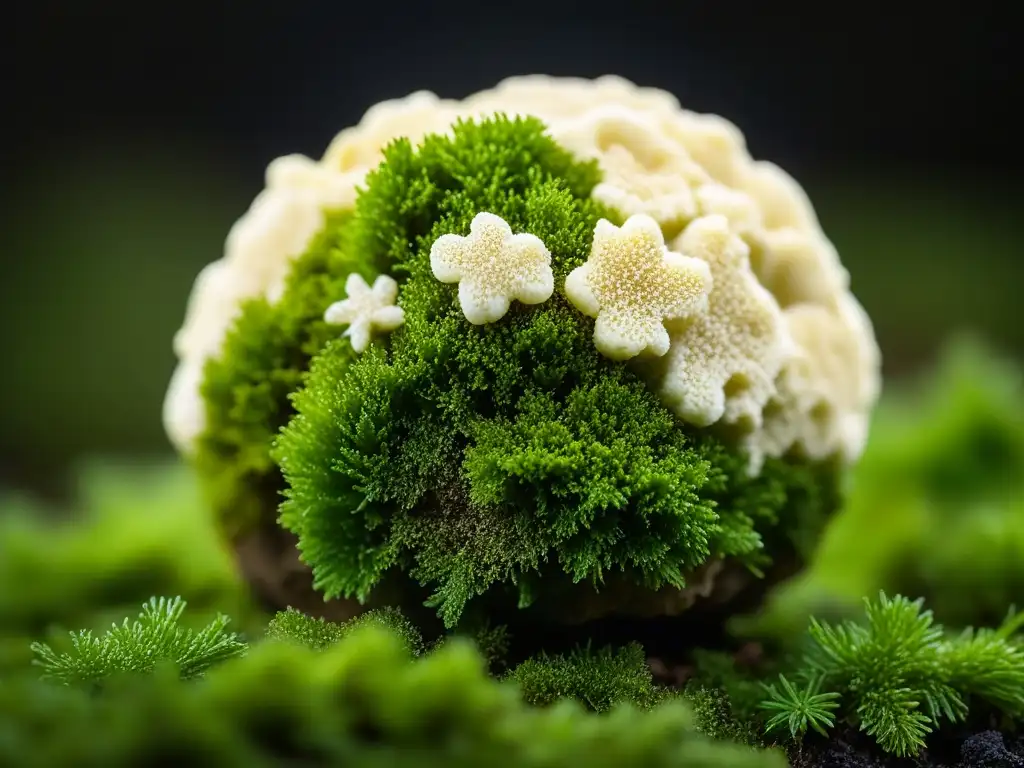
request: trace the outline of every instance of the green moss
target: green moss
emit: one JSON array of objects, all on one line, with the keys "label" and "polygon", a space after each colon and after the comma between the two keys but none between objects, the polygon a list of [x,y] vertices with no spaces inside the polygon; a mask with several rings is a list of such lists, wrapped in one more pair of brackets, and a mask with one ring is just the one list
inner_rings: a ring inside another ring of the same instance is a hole
[{"label": "green moss", "polygon": [[701,685],[693,684],[687,686],[682,696],[693,710],[695,727],[699,731],[716,740],[754,746],[766,746],[760,726],[754,718],[740,719],[735,713],[729,695],[722,689],[705,687]]},{"label": "green moss", "polygon": [[633,643],[621,648],[604,647],[595,651],[588,647],[579,647],[564,655],[551,656],[542,654],[518,665],[507,677],[520,685],[525,701],[536,706],[548,706],[562,699],[575,699],[595,712],[605,712],[624,701],[641,708],[649,708],[672,697],[671,692],[655,685],[642,646]]},{"label": "green moss", "polygon": [[533,602],[542,570],[599,586],[606,574],[619,570],[640,587],[684,586],[686,573],[715,555],[740,557],[755,569],[771,561],[762,534],[776,525],[790,534],[826,517],[834,502],[829,483],[808,469],[774,461],[756,479],[745,476],[745,458],[706,431],[687,429],[670,414],[632,367],[602,358],[593,345],[593,321],[574,310],[560,292],[537,308],[515,304],[500,322],[478,327],[466,322],[456,301],[456,287],[435,280],[429,266],[430,245],[443,233],[467,234],[474,214],[486,210],[541,238],[551,251],[556,285],[588,255],[594,226],[600,217],[618,218],[588,198],[597,173],[592,165],[577,164],[545,135],[539,121],[498,119],[457,125],[451,137],[429,136],[418,151],[402,140],[392,145],[358,199],[350,242],[369,263],[386,264],[405,281],[399,299],[407,321],[385,341],[354,360],[347,339],[333,340],[313,359],[309,376],[292,398],[296,413],[273,448],[287,484],[280,522],[298,536],[303,559],[312,566],[316,586],[327,596],[366,599],[387,570],[401,569],[434,591],[428,601],[451,628],[471,600],[497,587],[512,588],[522,608]]},{"label": "green moss", "polygon": [[329,215],[324,228],[290,270],[281,299],[273,303],[262,297],[245,301],[224,340],[222,353],[207,362],[201,387],[206,413],[206,428],[197,440],[195,464],[219,526],[228,536],[237,536],[260,522],[272,522],[276,514],[276,496],[281,483],[279,471],[270,456],[271,441],[293,412],[287,397],[301,385],[311,357],[340,332],[323,321],[324,309],[344,294],[345,278],[353,271],[372,278],[373,266],[348,244],[352,214],[344,212]]},{"label": "green moss", "polygon": [[266,636],[271,639],[298,644],[319,651],[333,646],[359,628],[372,625],[384,628],[400,638],[411,657],[421,655],[424,649],[423,639],[418,629],[410,623],[400,611],[393,608],[373,609],[343,623],[329,622],[322,618],[314,618],[289,608],[274,615],[268,626]]},{"label": "green moss", "polygon": [[877,600],[867,600],[864,618],[835,624],[811,620],[809,650],[790,676],[799,683],[793,686],[785,677],[768,689],[769,696],[762,706],[773,714],[767,727],[798,735],[812,725],[824,732],[824,725],[831,727],[834,715],[847,720],[878,742],[885,751],[901,756],[913,755],[924,747],[927,736],[945,723],[963,722],[971,711],[973,715],[1000,713],[1019,725],[1024,722],[1024,649],[1019,632],[1024,623],[1024,613],[1010,615],[998,629],[970,629],[950,637],[933,619],[931,612],[923,609],[923,601],[898,596],[889,599],[883,592]]},{"label": "green moss", "polygon": [[564,701],[542,710],[523,703],[516,686],[487,678],[482,659],[469,642],[453,642],[420,660],[411,659],[401,639],[380,627],[366,627],[321,652],[288,643],[257,643],[245,657],[220,664],[198,681],[184,682],[169,674],[113,681],[99,697],[30,679],[5,680],[0,686],[0,764],[31,768],[70,764],[87,768],[116,765],[183,765],[256,768],[285,765],[344,765],[454,768],[486,765],[498,768],[554,768],[571,764],[608,768],[637,764],[657,768],[784,768],[783,756],[714,742],[695,731],[686,705],[675,701],[646,712],[622,705],[605,714],[588,713],[578,702]]},{"label": "green moss", "polygon": [[130,624],[126,618],[121,624],[114,624],[103,636],[94,636],[89,629],[71,633],[73,651],[59,654],[45,643],[33,643],[30,648],[37,656],[35,663],[44,669],[43,678],[70,685],[100,686],[110,677],[123,674],[148,674],[161,666],[170,665],[184,679],[196,678],[213,665],[244,653],[246,646],[235,633],[224,631],[230,619],[222,614],[199,632],[181,627],[180,620],[186,604],[180,597],[172,599],[153,597],[145,604],[137,620]]},{"label": "green moss", "polygon": [[96,464],[83,468],[74,504],[51,508],[34,499],[0,498],[0,673],[30,664],[29,641],[44,637],[59,651],[67,647],[67,632],[82,627],[100,630],[132,613],[152,595],[181,595],[190,605],[189,617],[198,623],[210,621],[221,611],[239,619],[243,630],[251,630],[263,621],[251,604],[231,557],[218,537],[202,504],[194,476],[182,466],[126,467],[110,464]]}]

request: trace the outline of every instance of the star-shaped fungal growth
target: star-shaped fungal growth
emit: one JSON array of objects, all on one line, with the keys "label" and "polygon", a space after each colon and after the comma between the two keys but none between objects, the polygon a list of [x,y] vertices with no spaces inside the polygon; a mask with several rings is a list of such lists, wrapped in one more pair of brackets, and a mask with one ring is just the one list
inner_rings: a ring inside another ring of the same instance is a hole
[{"label": "star-shaped fungal growth", "polygon": [[764,405],[775,392],[774,383],[789,353],[790,345],[781,310],[773,297],[758,281],[751,269],[748,246],[730,228],[730,224],[724,215],[717,214],[695,219],[673,244],[677,250],[699,259],[710,267],[713,281],[707,312],[678,329],[669,324],[671,347],[665,359],[661,393],[667,404],[684,420],[703,428],[724,418],[726,423],[744,422],[749,426],[759,426]]},{"label": "star-shaped fungal growth", "polygon": [[581,313],[596,319],[594,340],[599,352],[614,360],[627,360],[641,354],[662,356],[669,350],[669,336],[665,326],[665,320],[685,320],[706,311],[712,279],[707,263],[669,250],[665,245],[663,233],[657,222],[648,215],[632,215],[621,228],[602,218],[596,225],[592,248],[587,262],[570,273],[565,284],[566,295]]},{"label": "star-shaped fungal growth", "polygon": [[554,278],[551,263],[551,254],[540,238],[528,233],[513,233],[508,223],[494,213],[480,212],[472,219],[469,236],[450,234],[443,235],[434,242],[430,254],[431,269],[435,277],[443,283],[459,283],[458,296],[461,309],[469,322],[480,325],[497,321],[506,314],[513,300],[528,304],[539,304],[550,298],[554,289]]},{"label": "star-shaped fungal growth", "polygon": [[378,275],[372,287],[358,274],[352,273],[347,279],[345,287],[347,298],[330,305],[325,312],[324,321],[330,324],[345,324],[349,326],[343,335],[350,338],[353,349],[358,353],[364,353],[370,342],[373,331],[386,332],[398,328],[404,321],[404,310],[396,305],[398,286],[395,280],[386,275]]}]

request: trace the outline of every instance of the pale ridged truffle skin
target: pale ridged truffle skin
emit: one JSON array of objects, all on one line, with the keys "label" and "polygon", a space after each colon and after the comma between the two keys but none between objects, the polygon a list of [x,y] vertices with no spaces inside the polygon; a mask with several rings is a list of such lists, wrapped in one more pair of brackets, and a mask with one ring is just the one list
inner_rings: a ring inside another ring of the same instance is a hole
[{"label": "pale ridged truffle skin", "polygon": [[324,226],[326,210],[351,208],[355,199],[355,185],[362,175],[335,173],[304,156],[290,155],[275,160],[268,166],[265,177],[266,187],[255,199],[246,213],[233,225],[227,237],[223,257],[205,267],[197,278],[188,301],[183,325],[174,338],[173,347],[179,361],[164,403],[164,423],[171,442],[183,453],[189,453],[195,439],[204,427],[204,409],[198,392],[205,361],[219,352],[225,334],[234,320],[243,301],[261,295],[273,301],[279,298],[291,260],[302,254],[315,234]]},{"label": "pale ridged truffle skin", "polygon": [[458,296],[461,309],[469,322],[478,325],[499,321],[507,312],[513,299],[530,305],[545,302],[553,294],[554,282],[550,252],[540,239],[529,233],[514,234],[507,222],[493,213],[481,212],[473,218],[468,236],[444,234],[433,243],[430,254],[431,269],[435,277],[443,283],[459,283]]},{"label": "pale ridged truffle skin", "polygon": [[[164,416],[169,436],[185,452],[204,427],[198,386],[203,362],[217,352],[240,302],[251,295],[278,296],[289,264],[322,224],[325,209],[351,207],[358,183],[379,162],[384,145],[402,135],[415,142],[429,132],[445,133],[458,117],[477,118],[499,112],[540,117],[554,139],[582,158],[594,158],[606,176],[593,194],[628,217],[638,213],[653,217],[671,239],[694,220],[720,214],[749,249],[749,269],[779,307],[781,324],[765,337],[787,336],[787,350],[759,417],[753,404],[764,398],[764,387],[743,387],[754,373],[724,383],[707,409],[694,408],[689,418],[699,424],[722,409],[720,419],[741,421],[747,431],[741,438],[751,451],[753,468],[766,456],[781,456],[794,449],[816,460],[834,456],[855,460],[863,445],[869,416],[880,388],[880,355],[869,320],[849,290],[850,279],[802,187],[779,166],[750,156],[740,129],[721,117],[684,110],[673,95],[610,76],[594,80],[529,76],[512,78],[459,102],[422,91],[373,106],[358,125],[340,132],[319,163],[295,156],[275,161],[268,170],[267,187],[230,234],[223,258],[200,273],[175,348],[180,364],[168,393]],[[695,357],[671,373],[704,382],[720,380],[737,356],[734,348],[723,347],[706,371]],[[711,291],[708,304],[710,327],[726,327],[726,317],[713,318],[732,303]],[[766,346],[748,369],[768,375],[778,361]],[[654,379],[652,386],[660,391],[666,382]],[[723,292],[733,278],[721,282]]]},{"label": "pale ridged truffle skin", "polygon": [[639,355],[662,356],[669,350],[670,340],[665,323],[672,320],[686,320],[706,313],[712,282],[710,269],[704,261],[671,251],[666,247],[663,234],[657,222],[647,215],[639,214],[630,217],[621,228],[604,219],[597,223],[588,261],[568,274],[565,285],[566,295],[579,311],[596,319],[594,337],[596,348],[613,360],[628,360]]},{"label": "pale ridged truffle skin", "polygon": [[582,117],[556,125],[555,136],[561,145],[573,152],[578,157],[597,160],[604,177],[592,192],[594,198],[628,216],[643,214],[650,216],[666,231],[674,231],[697,215],[698,206],[694,191],[710,177],[681,147],[663,134],[656,124],[622,106],[606,105],[586,112]]},{"label": "pale ridged truffle skin", "polygon": [[790,351],[790,341],[779,306],[770,293],[759,283],[750,266],[748,245],[731,230],[726,216],[715,214],[695,219],[673,244],[673,249],[701,260],[709,266],[714,285],[706,311],[676,329],[669,325],[671,343],[664,369],[661,392],[667,404],[683,419],[699,426],[707,426],[723,419],[727,423],[760,427],[764,405],[775,392],[775,381]]}]

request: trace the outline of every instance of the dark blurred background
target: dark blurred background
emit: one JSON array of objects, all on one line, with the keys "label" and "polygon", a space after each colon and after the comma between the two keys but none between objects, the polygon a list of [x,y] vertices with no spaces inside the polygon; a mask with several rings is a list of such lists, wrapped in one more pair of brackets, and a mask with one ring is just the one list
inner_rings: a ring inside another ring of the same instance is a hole
[{"label": "dark blurred background", "polygon": [[626,3],[562,11],[556,3],[474,5],[329,2],[183,5],[36,2],[12,12],[0,33],[6,78],[4,122],[17,135],[6,143],[3,264],[0,285],[0,483],[55,490],[69,465],[86,454],[150,456],[170,453],[160,422],[161,400],[174,363],[170,345],[194,277],[204,264],[219,257],[227,230],[262,187],[263,168],[275,156],[298,151],[318,158],[337,130],[356,122],[370,104],[423,88],[458,98],[517,73],[591,76],[613,73],[674,92],[688,108],[725,115],[744,130],[753,155],[780,163],[806,186],[854,279],[854,289],[874,319],[891,381],[927,362],[951,331],[973,329],[1018,358],[1024,356],[1024,327],[1019,314],[1024,275],[1018,235],[1022,209],[1018,108],[1024,80],[1009,13],[989,3],[899,9],[898,4]]}]

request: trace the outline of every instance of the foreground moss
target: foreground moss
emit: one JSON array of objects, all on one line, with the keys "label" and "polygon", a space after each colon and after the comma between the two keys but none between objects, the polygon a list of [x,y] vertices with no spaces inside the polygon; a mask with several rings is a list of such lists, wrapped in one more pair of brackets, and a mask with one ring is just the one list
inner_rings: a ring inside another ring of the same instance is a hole
[{"label": "foreground moss", "polygon": [[292,643],[268,642],[255,645],[246,657],[221,664],[199,681],[183,682],[173,674],[115,680],[97,698],[79,690],[23,679],[0,683],[0,763],[27,767],[60,765],[93,766],[170,764],[226,767],[295,765],[426,766],[608,766],[782,768],[784,757],[711,741],[694,730],[692,714],[684,704],[674,701],[648,711],[622,705],[603,715],[589,713],[576,702],[563,701],[543,710],[526,705],[515,686],[490,679],[476,650],[468,642],[452,641],[420,660],[413,661],[400,638],[378,626],[366,626],[320,653]]},{"label": "foreground moss", "polygon": [[824,735],[842,718],[875,740],[884,751],[902,757],[914,755],[925,747],[927,737],[942,725],[964,722],[968,717],[998,713],[1012,723],[1024,723],[1024,643],[1019,633],[1024,624],[1024,613],[1012,614],[997,629],[970,629],[949,637],[919,600],[913,601],[901,596],[890,598],[883,593],[875,600],[867,600],[864,619],[834,624],[812,620],[810,631],[811,646],[795,671],[796,685],[784,676],[766,688],[770,696],[761,706],[771,714],[766,729],[782,731],[796,739],[812,728]]},{"label": "foreground moss", "polygon": [[210,621],[220,612],[232,616],[242,631],[253,631],[265,621],[254,608],[232,560],[211,523],[191,473],[177,465],[134,467],[97,463],[82,469],[74,502],[55,506],[13,495],[0,496],[0,674],[30,664],[29,641],[51,639],[58,650],[66,648],[67,632],[85,627],[98,631],[138,611],[138,606],[154,595],[179,595],[190,604],[190,617],[198,623]]},{"label": "foreground moss", "polygon": [[643,649],[639,644],[634,643],[622,648],[605,647],[595,650],[588,646],[577,648],[567,654],[551,656],[542,654],[517,666],[507,677],[520,687],[527,702],[536,706],[547,706],[562,699],[575,699],[595,712],[605,712],[626,701],[642,709],[652,707],[672,697],[671,692],[654,684]]}]

